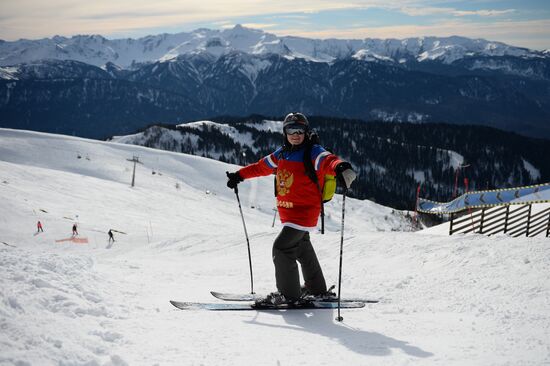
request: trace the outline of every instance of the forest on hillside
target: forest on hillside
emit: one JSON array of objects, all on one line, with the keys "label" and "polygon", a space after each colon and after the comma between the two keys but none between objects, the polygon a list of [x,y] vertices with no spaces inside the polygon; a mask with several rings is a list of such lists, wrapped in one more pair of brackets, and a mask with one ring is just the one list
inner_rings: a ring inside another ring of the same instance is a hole
[{"label": "forest on hillside", "polygon": [[[438,201],[448,201],[465,192],[467,183],[469,191],[512,187],[541,183],[550,181],[550,144],[548,140],[530,138],[488,127],[434,123],[412,124],[408,123],[374,122],[317,116],[309,117],[310,125],[320,136],[321,144],[344,159],[351,162],[359,176],[349,193],[352,197],[371,200],[381,204],[399,209],[414,209],[417,188],[420,184],[420,197]],[[177,126],[170,125],[152,126],[142,130],[146,132],[146,146],[198,155],[241,165],[253,162],[270,153],[282,144],[282,133],[259,130],[253,125],[281,119],[255,115],[246,118],[226,117],[213,118],[214,122],[226,124],[235,128],[239,133],[249,135],[253,142],[252,146],[240,143],[212,124],[199,128],[182,125]],[[167,139],[162,130],[180,131],[181,139]]]}]

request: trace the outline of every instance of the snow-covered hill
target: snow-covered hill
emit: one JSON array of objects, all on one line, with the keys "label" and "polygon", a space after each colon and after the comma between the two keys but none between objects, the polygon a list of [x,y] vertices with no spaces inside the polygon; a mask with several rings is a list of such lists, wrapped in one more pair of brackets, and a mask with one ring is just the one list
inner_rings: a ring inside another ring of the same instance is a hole
[{"label": "snow-covered hill", "polygon": [[110,62],[128,69],[137,63],[163,61],[170,60],[182,55],[205,53],[216,57],[236,51],[257,55],[276,54],[289,58],[300,58],[321,62],[330,62],[336,59],[353,57],[358,59],[375,60],[383,60],[398,63],[414,60],[418,61],[437,60],[449,63],[465,57],[478,56],[503,56],[544,57],[543,53],[507,45],[503,43],[455,36],[451,37],[423,37],[402,39],[376,39],[348,40],[328,39],[324,40],[285,36],[281,37],[259,30],[236,25],[234,28],[222,30],[198,29],[191,32],[153,35],[137,39],[118,39],[110,40],[98,35],[80,35],[69,38],[59,36],[37,40],[21,40],[10,42],[0,42],[0,66],[12,65],[46,59],[67,60],[75,60],[98,66],[102,66]]},{"label": "snow-covered hill", "polygon": [[[207,159],[127,145],[0,128],[0,329],[0,365],[180,365],[184,364],[231,365],[334,365],[335,360],[342,364],[503,365],[541,365],[550,362],[550,284],[546,281],[550,262],[548,238],[512,239],[507,237],[457,236],[403,232],[408,224],[391,210],[367,201],[347,200],[342,295],[377,297],[382,302],[362,309],[343,311],[344,323],[335,322],[333,311],[294,311],[277,313],[176,311],[167,300],[213,301],[209,289],[243,292],[250,290],[246,245],[234,193],[225,187],[225,171],[236,167]],[[271,228],[273,213],[272,180],[268,177],[243,183],[240,193],[251,244],[256,292],[274,290],[271,245],[280,227]],[[336,197],[328,208],[328,234],[311,236],[329,283],[337,282],[341,197]],[[70,236],[72,223],[77,222],[81,238],[87,238],[89,244],[55,243]],[[135,187],[131,189],[132,156],[139,156]],[[114,245],[108,245],[106,231],[116,229]],[[43,223],[45,232],[35,235],[37,219]]]}]

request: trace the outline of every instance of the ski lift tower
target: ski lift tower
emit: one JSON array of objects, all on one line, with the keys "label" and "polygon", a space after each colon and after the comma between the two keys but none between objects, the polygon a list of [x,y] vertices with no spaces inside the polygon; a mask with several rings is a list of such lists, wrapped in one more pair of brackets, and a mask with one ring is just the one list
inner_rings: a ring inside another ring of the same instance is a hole
[{"label": "ski lift tower", "polygon": [[141,164],[143,163],[139,161],[139,157],[134,155],[132,159],[126,159],[129,161],[134,163],[133,169],[133,173],[132,178],[131,187],[134,187],[135,183],[135,177],[136,165],[137,163]]}]

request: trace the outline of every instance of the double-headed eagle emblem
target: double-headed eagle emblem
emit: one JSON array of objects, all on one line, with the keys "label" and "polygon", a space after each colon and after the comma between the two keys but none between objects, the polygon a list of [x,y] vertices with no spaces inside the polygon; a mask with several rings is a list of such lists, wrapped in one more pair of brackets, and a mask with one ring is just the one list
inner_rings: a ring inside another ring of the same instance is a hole
[{"label": "double-headed eagle emblem", "polygon": [[279,170],[277,171],[276,180],[277,192],[279,196],[284,196],[290,192],[290,188],[293,184],[294,178],[293,174],[289,172],[286,170]]}]

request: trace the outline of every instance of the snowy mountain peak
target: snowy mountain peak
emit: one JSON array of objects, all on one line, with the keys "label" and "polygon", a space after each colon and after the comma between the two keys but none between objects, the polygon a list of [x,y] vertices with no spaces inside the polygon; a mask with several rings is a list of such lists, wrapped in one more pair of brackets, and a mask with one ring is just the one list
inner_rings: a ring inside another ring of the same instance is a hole
[{"label": "snowy mountain peak", "polygon": [[109,40],[100,35],[79,35],[68,38],[59,36],[38,40],[22,40],[11,42],[0,42],[0,66],[12,65],[44,59],[75,60],[98,66],[111,62],[129,69],[135,64],[171,60],[181,55],[205,52],[217,57],[236,51],[258,55],[274,53],[288,58],[300,58],[317,62],[331,62],[337,59],[352,57],[366,61],[391,59],[396,62],[403,60],[415,60],[419,61],[436,60],[447,63],[470,56],[518,56],[531,57],[550,56],[548,52],[534,52],[527,49],[510,46],[502,43],[456,36],[448,37],[423,37],[403,39],[357,39],[347,40],[329,39],[323,40],[289,36],[281,37],[256,29],[248,28],[238,24],[232,28],[223,30],[214,30],[202,28],[189,32],[153,35],[137,39],[119,39]]},{"label": "snowy mountain peak", "polygon": [[227,37],[247,37],[251,36],[255,34],[260,36],[267,33],[264,32],[264,31],[257,29],[245,27],[240,24],[236,24],[233,28],[229,28],[222,31],[221,33],[227,35]]}]

